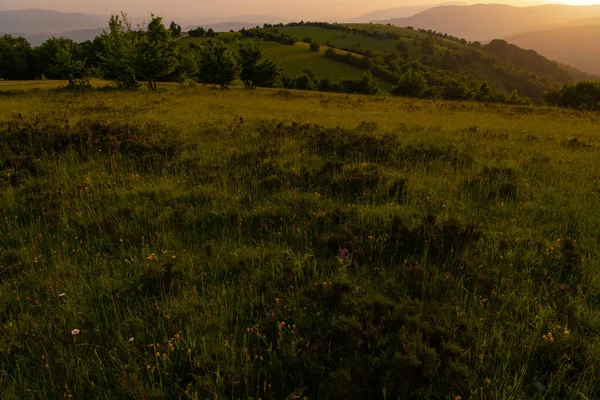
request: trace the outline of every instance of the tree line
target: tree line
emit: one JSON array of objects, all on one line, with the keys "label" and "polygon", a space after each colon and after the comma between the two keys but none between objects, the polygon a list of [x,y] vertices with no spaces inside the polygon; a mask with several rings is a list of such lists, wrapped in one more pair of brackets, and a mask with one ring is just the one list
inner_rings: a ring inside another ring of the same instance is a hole
[{"label": "tree line", "polygon": [[[396,50],[379,52],[356,45],[337,50],[330,44],[324,54],[329,59],[348,64],[365,71],[360,79],[335,81],[328,77],[318,77],[314,71],[307,69],[294,76],[283,76],[281,68],[275,60],[264,56],[262,40],[291,44],[301,40],[278,31],[279,25],[267,25],[263,28],[243,29],[233,38],[239,45],[237,53],[212,30],[199,27],[188,32],[189,36],[210,38],[199,44],[191,44],[187,49],[175,42],[182,34],[181,27],[173,21],[167,29],[160,17],[153,17],[142,29],[133,29],[125,14],[111,17],[108,30],[91,41],[76,43],[66,38],[52,38],[34,49],[24,38],[5,35],[0,37],[0,78],[14,80],[47,78],[69,80],[69,87],[88,87],[90,77],[101,77],[113,81],[117,87],[129,89],[138,87],[145,81],[150,89],[155,90],[159,81],[206,83],[226,88],[239,79],[248,87],[281,87],[295,89],[372,94],[380,91],[374,76],[392,85],[391,93],[399,96],[523,104],[531,102],[514,90],[509,96],[485,82],[476,84],[472,76],[464,72],[469,65],[485,65],[528,94],[540,93],[551,85],[551,81],[531,75],[531,69],[549,73],[565,81],[567,77],[560,69],[549,62],[541,64],[538,53],[524,51],[503,41],[494,41],[484,46],[493,56],[486,55],[479,50],[480,44],[453,51],[440,47],[441,41],[449,37],[441,35],[422,38],[412,36],[413,45],[419,45],[424,56],[421,60],[408,58],[408,48],[404,39],[396,34],[381,33],[373,29],[350,28],[339,24],[301,22],[286,25],[291,26],[308,25],[365,35],[382,40],[397,40]],[[597,109],[600,99],[598,84],[584,82],[550,89],[544,95],[545,102],[554,105],[578,108]],[[496,63],[495,56],[516,60],[529,69]],[[310,45],[310,51],[319,52],[322,47],[309,37],[301,39]]]}]

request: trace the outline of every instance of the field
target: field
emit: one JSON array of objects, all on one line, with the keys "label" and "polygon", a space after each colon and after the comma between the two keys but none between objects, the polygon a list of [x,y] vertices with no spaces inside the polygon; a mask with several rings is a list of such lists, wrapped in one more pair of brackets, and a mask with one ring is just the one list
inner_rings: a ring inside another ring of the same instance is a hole
[{"label": "field", "polygon": [[[267,41],[263,42],[264,54],[266,57],[270,57],[277,61],[283,70],[283,74],[291,76],[301,73],[304,70],[309,68],[313,70],[318,77],[330,77],[335,80],[351,79],[355,80],[361,78],[365,71],[327,58],[324,54],[327,47],[323,46],[319,52],[310,51],[309,44],[301,42],[297,42],[293,45],[285,45],[281,43]],[[192,38],[188,37],[179,41],[182,46],[187,46],[191,43],[201,43],[211,39],[205,38]],[[374,78],[380,88],[390,90],[392,85],[376,77]],[[229,45],[234,52],[237,52],[238,46],[235,41],[231,41]],[[338,50],[339,53],[345,53],[344,51]]]},{"label": "field", "polygon": [[164,85],[159,92],[96,90],[73,92],[62,90],[1,91],[0,95],[0,399],[179,399],[599,399],[600,300],[600,142],[597,113],[540,108],[259,89],[225,91]]}]

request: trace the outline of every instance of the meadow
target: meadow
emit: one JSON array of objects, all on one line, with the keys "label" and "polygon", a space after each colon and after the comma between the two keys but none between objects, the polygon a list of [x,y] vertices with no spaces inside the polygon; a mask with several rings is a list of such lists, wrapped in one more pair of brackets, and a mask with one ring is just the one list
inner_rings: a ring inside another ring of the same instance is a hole
[{"label": "meadow", "polygon": [[158,92],[97,89],[78,92],[56,89],[0,90],[0,398],[5,399],[482,399],[599,399],[600,307],[600,160],[599,113],[561,109],[263,89],[226,91],[163,84]]},{"label": "meadow", "polygon": [[[326,47],[322,45],[318,52],[314,52],[310,50],[309,44],[301,42],[297,42],[293,45],[287,45],[277,42],[263,41],[264,55],[273,59],[278,63],[281,68],[284,75],[293,76],[301,73],[307,69],[311,69],[319,77],[330,77],[336,80],[349,79],[356,80],[362,77],[365,71],[330,59],[325,56]],[[186,47],[192,44],[200,44],[212,39],[210,38],[199,38],[187,37],[180,40],[179,44]],[[379,78],[374,77],[380,88],[387,90],[391,89],[392,85]],[[237,41],[231,40],[228,44],[230,49],[237,53],[239,45]],[[340,54],[344,54],[348,52],[341,50],[337,50]],[[225,35],[223,32],[219,35]]]}]

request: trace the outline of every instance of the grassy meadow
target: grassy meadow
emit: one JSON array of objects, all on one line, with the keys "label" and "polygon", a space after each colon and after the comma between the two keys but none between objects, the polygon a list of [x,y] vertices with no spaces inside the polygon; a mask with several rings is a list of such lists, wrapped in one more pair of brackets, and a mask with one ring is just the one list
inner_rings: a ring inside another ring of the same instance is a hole
[{"label": "grassy meadow", "polygon": [[[312,52],[308,43],[297,42],[293,45],[285,45],[279,42],[263,41],[264,55],[274,59],[282,69],[284,75],[290,76],[298,74],[307,69],[312,69],[318,77],[330,77],[336,80],[351,79],[355,80],[359,79],[364,75],[365,71],[352,66],[329,59],[324,55],[328,47],[322,46],[319,52]],[[197,45],[212,39],[210,38],[197,38],[187,37],[178,41],[180,45],[186,47],[193,43]],[[391,89],[392,85],[379,78],[374,77],[380,88],[387,90]],[[239,44],[235,41],[230,41],[229,46],[233,51],[237,53]],[[348,53],[342,50],[336,50],[341,54]],[[222,33],[219,35],[226,35]]]},{"label": "grassy meadow", "polygon": [[101,90],[0,90],[0,399],[594,399],[600,397],[599,361],[600,357],[600,160],[599,113],[557,109],[262,89],[225,91],[164,85],[158,92]]}]

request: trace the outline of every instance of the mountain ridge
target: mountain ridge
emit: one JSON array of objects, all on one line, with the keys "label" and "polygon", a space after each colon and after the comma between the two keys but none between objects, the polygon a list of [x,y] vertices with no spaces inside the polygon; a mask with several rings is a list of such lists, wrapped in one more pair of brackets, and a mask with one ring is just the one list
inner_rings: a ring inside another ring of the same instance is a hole
[{"label": "mountain ridge", "polygon": [[486,41],[511,36],[544,25],[550,26],[585,18],[600,16],[600,5],[588,6],[574,6],[555,4],[537,6],[519,7],[502,4],[476,4],[467,6],[442,6],[429,9],[411,17],[376,21],[379,23],[400,26],[409,26],[446,33],[472,41]]}]

